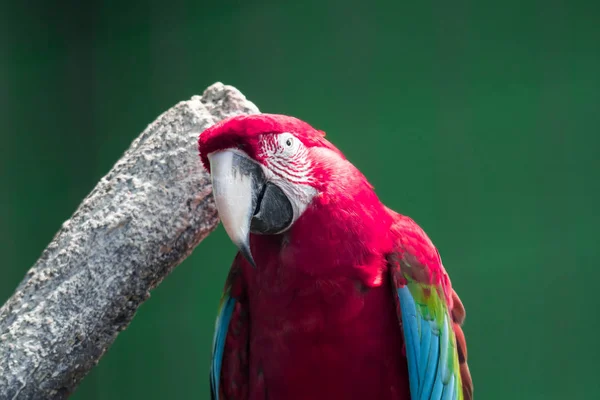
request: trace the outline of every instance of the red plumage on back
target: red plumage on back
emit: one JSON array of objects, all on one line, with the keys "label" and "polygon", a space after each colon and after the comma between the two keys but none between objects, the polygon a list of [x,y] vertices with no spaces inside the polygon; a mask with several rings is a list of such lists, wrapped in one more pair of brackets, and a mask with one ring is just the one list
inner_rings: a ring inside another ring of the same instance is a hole
[{"label": "red plumage on back", "polygon": [[[209,169],[208,154],[229,149],[239,150],[266,168],[271,168],[273,155],[265,150],[266,136],[291,133],[300,140],[303,164],[298,168],[305,176],[296,171],[288,172],[294,179],[308,179],[316,193],[299,217],[283,233],[272,235],[250,235],[250,249],[256,263],[255,269],[238,252],[226,283],[224,302],[233,298],[232,306],[221,311],[213,353],[213,398],[230,399],[409,399],[417,393],[432,393],[428,398],[472,399],[472,385],[466,361],[466,343],[460,326],[464,319],[464,308],[452,288],[437,251],[427,236],[412,220],[390,210],[381,203],[365,177],[324,137],[324,133],[295,118],[277,115],[260,114],[232,118],[207,129],[199,138],[201,162]],[[418,318],[427,312],[434,316],[431,333],[437,334],[439,360],[433,370],[411,355],[432,351],[423,345],[424,338],[409,336],[415,327],[404,319],[411,312]],[[222,348],[218,339],[221,332],[224,336]]]}]

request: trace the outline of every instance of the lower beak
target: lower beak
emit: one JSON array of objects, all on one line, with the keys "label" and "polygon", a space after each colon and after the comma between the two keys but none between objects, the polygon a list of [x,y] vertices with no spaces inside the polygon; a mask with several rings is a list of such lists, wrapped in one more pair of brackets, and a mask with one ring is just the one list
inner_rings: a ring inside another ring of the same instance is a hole
[{"label": "lower beak", "polygon": [[250,233],[263,234],[276,234],[282,232],[290,226],[293,218],[293,209],[290,202],[281,189],[266,180],[262,168],[257,162],[234,150],[224,150],[209,155],[213,192],[219,216],[228,235],[251,265],[256,266],[250,250]]}]

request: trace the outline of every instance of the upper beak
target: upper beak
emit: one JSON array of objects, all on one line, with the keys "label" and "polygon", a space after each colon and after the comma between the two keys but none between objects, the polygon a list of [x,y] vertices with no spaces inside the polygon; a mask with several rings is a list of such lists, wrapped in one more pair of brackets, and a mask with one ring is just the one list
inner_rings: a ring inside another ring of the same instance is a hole
[{"label": "upper beak", "polygon": [[293,210],[290,202],[281,189],[266,180],[261,166],[255,161],[235,150],[223,150],[208,155],[210,165],[214,196],[218,212],[225,229],[229,237],[252,266],[256,267],[250,248],[250,233],[267,234],[279,233],[289,227],[293,218]]}]

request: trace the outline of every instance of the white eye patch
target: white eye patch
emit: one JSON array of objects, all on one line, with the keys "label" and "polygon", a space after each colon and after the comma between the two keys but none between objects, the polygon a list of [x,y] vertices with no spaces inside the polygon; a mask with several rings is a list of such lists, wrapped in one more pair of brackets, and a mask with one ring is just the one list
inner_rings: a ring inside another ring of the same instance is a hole
[{"label": "white eye patch", "polygon": [[278,135],[278,142],[281,153],[286,156],[290,156],[295,154],[298,150],[300,146],[300,142],[293,134],[286,132]]}]

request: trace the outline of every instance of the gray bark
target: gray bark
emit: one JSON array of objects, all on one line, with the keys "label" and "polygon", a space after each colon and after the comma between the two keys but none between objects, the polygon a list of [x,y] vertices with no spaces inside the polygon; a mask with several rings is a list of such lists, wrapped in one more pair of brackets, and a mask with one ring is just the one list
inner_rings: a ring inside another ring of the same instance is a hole
[{"label": "gray bark", "polygon": [[258,109],[233,87],[217,83],[208,88],[203,95],[181,102],[160,116],[136,139],[112,169],[83,201],[71,218],[66,221],[11,297],[0,310],[0,399],[63,399],[69,396],[89,370],[93,368],[120,332],[128,326],[138,308],[149,296],[149,291],[158,285],[219,223],[212,196],[209,177],[202,168],[197,149],[197,139],[200,131],[229,116],[245,113],[258,113]]}]

